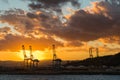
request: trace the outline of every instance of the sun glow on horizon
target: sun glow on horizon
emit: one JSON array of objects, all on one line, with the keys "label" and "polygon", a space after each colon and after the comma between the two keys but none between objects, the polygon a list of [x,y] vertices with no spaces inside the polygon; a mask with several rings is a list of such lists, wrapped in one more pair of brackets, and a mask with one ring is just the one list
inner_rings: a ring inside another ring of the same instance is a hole
[{"label": "sun glow on horizon", "polygon": [[[34,57],[33,58],[35,59],[42,60],[46,59],[43,51],[37,50],[33,51],[32,53]],[[18,55],[22,60],[24,60],[24,55],[22,50],[20,50],[20,53],[19,51]],[[25,51],[28,58],[30,58],[30,52],[31,51],[27,50]]]}]

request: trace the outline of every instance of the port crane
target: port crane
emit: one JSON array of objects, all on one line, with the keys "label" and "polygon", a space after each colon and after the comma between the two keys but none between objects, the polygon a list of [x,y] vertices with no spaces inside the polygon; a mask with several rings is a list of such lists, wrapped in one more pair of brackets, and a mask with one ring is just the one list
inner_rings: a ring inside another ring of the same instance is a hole
[{"label": "port crane", "polygon": [[32,53],[32,46],[29,46],[30,52],[30,67],[33,68],[37,68],[39,63],[39,60],[38,59],[34,59],[34,57]]},{"label": "port crane", "polygon": [[99,50],[100,49],[91,47],[90,49],[89,47],[89,54],[90,58],[93,58],[93,50],[95,50],[97,58],[98,56],[99,58]]},{"label": "port crane", "polygon": [[39,63],[39,60],[38,59],[34,59],[34,57],[32,53],[32,46],[29,46],[30,54],[29,53],[30,57],[27,56],[25,50],[25,46],[23,44],[22,46],[24,58],[24,67],[27,68],[37,68]]},{"label": "port crane", "polygon": [[24,58],[24,67],[28,67],[29,63],[29,60],[26,54],[25,50],[25,46],[23,44],[22,46]]},{"label": "port crane", "polygon": [[52,45],[53,53],[53,59],[52,63],[54,71],[55,70],[60,70],[61,66],[61,64],[62,60],[58,58],[57,57],[55,47],[55,45]]}]

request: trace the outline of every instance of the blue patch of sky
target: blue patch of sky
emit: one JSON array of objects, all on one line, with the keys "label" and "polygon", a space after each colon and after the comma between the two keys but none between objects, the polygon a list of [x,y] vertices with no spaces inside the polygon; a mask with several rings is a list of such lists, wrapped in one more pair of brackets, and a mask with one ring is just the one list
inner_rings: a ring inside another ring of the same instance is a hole
[{"label": "blue patch of sky", "polygon": [[9,27],[10,28],[12,33],[19,34],[21,34],[13,28],[15,27],[11,25],[10,25],[7,23],[1,23],[0,21],[0,28]]},{"label": "blue patch of sky", "polygon": [[11,26],[6,23],[1,23],[0,21],[0,28],[6,27]]},{"label": "blue patch of sky", "polygon": [[[27,0],[0,0],[0,10],[8,10],[12,8],[12,9],[17,8],[25,10],[29,10],[28,4],[31,3]],[[79,1],[81,4],[81,8],[83,8],[90,5],[91,2],[96,1],[102,1],[100,0],[79,0]]]},{"label": "blue patch of sky", "polygon": [[63,6],[62,9],[62,11],[64,15],[70,14],[72,13],[68,10],[66,9],[76,10],[83,9],[89,6],[91,6],[91,3],[95,1],[102,1],[100,0],[79,0],[80,6],[79,8],[73,7],[72,4],[68,3],[68,4]]},{"label": "blue patch of sky", "polygon": [[3,1],[5,0],[0,0],[0,10],[2,10],[2,11],[16,8],[17,9],[22,9],[27,11],[28,10],[29,10],[28,4],[29,2],[28,1],[18,0],[11,0]]},{"label": "blue patch of sky", "polygon": [[[18,0],[0,0],[0,14],[5,11],[7,10],[14,9],[21,9],[27,11],[29,10],[28,4],[30,3],[28,1]],[[1,23],[0,21],[0,28],[6,27],[10,27],[13,32],[18,33],[14,30],[13,26],[12,26],[7,23]]]},{"label": "blue patch of sky", "polygon": [[102,0],[79,0],[79,1],[81,4],[81,8],[84,8],[88,6],[91,6],[91,3],[97,1],[104,1]]}]

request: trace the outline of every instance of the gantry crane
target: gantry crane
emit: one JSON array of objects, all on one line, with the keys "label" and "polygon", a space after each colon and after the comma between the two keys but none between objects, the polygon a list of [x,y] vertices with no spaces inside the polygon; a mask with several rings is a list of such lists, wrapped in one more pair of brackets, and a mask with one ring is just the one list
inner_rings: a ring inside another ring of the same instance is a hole
[{"label": "gantry crane", "polygon": [[30,56],[29,58],[26,54],[24,45],[22,45],[23,52],[24,58],[24,64],[25,68],[37,68],[38,66],[39,60],[38,59],[34,59],[34,57],[32,53],[32,46],[29,46],[30,52]]},{"label": "gantry crane", "polygon": [[29,57],[30,63],[30,67],[34,66],[33,65],[33,57],[32,50],[32,46],[29,46],[30,54],[30,59]]},{"label": "gantry crane", "polygon": [[38,66],[39,60],[38,59],[34,59],[34,57],[32,53],[32,46],[29,46],[30,52],[30,67],[33,68],[37,68]]},{"label": "gantry crane", "polygon": [[53,61],[57,59],[57,57],[55,49],[55,45],[53,45]]},{"label": "gantry crane", "polygon": [[91,47],[90,49],[89,47],[89,54],[90,58],[93,58],[93,50],[95,50],[97,58],[98,56],[99,58],[99,50],[100,49]]},{"label": "gantry crane", "polygon": [[57,57],[55,47],[55,45],[52,45],[53,53],[53,59],[52,63],[54,71],[55,70],[60,70],[61,66],[61,64],[62,60],[58,58]]},{"label": "gantry crane", "polygon": [[24,67],[26,67],[27,68],[29,64],[29,60],[26,54],[24,45],[22,45],[23,52],[24,58]]},{"label": "gantry crane", "polygon": [[94,48],[89,48],[89,55],[91,59],[93,58],[92,49]]},{"label": "gantry crane", "polygon": [[99,48],[96,48],[96,54],[98,58],[99,56]]}]

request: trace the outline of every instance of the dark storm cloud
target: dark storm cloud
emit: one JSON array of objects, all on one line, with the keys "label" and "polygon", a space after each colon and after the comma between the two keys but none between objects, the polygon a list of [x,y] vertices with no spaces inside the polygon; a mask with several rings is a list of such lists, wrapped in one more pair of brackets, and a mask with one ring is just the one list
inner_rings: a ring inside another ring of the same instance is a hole
[{"label": "dark storm cloud", "polygon": [[39,17],[35,14],[31,13],[27,13],[27,16],[30,18],[36,18]]},{"label": "dark storm cloud", "polygon": [[28,5],[33,9],[46,8],[54,8],[52,7],[56,8],[54,7],[60,7],[68,2],[72,2],[70,3],[74,6],[78,6],[76,7],[80,6],[80,2],[79,4],[78,0],[33,0],[35,1],[31,0],[32,2],[32,4]]},{"label": "dark storm cloud", "polygon": [[[54,35],[58,36],[66,40],[72,41],[77,40],[87,41],[92,40],[98,39],[101,35],[97,35],[100,34],[100,32],[104,32],[104,31],[109,29],[109,27],[108,26],[112,24],[111,21],[112,20],[110,20],[104,16],[102,15],[100,15],[90,14],[82,10],[79,10],[81,11],[77,11],[73,16],[71,16],[70,20],[68,20],[67,26],[63,26],[65,25],[63,24],[58,20],[60,19],[52,18],[51,16],[47,17],[44,16],[44,19],[42,16],[41,18],[43,22],[41,22],[41,25],[45,26],[44,27],[44,29],[39,30],[42,31],[51,35],[51,34]],[[103,28],[104,28],[104,30],[100,29]],[[96,34],[97,32],[98,34]]]},{"label": "dark storm cloud", "polygon": [[[45,30],[44,28],[43,32],[58,36],[66,40],[75,41],[73,40],[87,41],[96,40],[100,38],[109,37],[114,35],[115,36],[120,36],[119,32],[120,28],[120,8],[119,4],[114,2],[114,6],[113,3],[105,1],[100,1],[102,2],[97,2],[93,4],[97,6],[92,7],[95,8],[90,10],[92,11],[81,10],[74,12],[76,13],[72,15],[67,22],[68,22],[67,25],[68,26],[60,25],[61,26],[57,25],[55,26],[53,25],[55,27],[49,27],[49,25],[44,25]],[[47,22],[52,25],[52,24],[54,24],[49,21],[53,20],[55,20],[51,18],[51,19],[46,18],[45,20],[49,20]],[[56,22],[57,24],[57,19]],[[91,13],[92,12],[94,13]]]},{"label": "dark storm cloud", "polygon": [[[47,30],[51,29],[49,30],[53,29],[51,28],[56,29],[58,30],[61,26],[62,28],[63,25],[58,16],[54,16],[53,14],[49,14],[45,12],[40,13],[39,15],[31,13],[28,13],[27,16],[32,19],[37,19],[39,21],[40,25],[38,25],[42,27],[38,28],[41,30],[41,28],[44,29],[49,29]],[[57,29],[57,28],[58,28],[58,29]]]},{"label": "dark storm cloud", "polygon": [[[63,11],[62,7],[67,5],[71,5],[76,8],[80,8],[80,5],[79,0],[33,0],[35,1],[31,0],[31,4],[29,4],[29,7],[34,10],[40,10],[41,12],[44,11],[49,14],[55,14],[59,16],[63,16],[63,12],[61,11]],[[70,4],[67,3],[72,3]]]},{"label": "dark storm cloud", "polygon": [[14,29],[21,33],[26,33],[30,32],[35,28],[33,27],[37,25],[35,24],[34,20],[31,19],[25,15],[23,10],[19,9],[16,9],[14,10],[5,11],[4,14],[0,15],[0,19],[2,23],[7,23],[14,26]]}]

